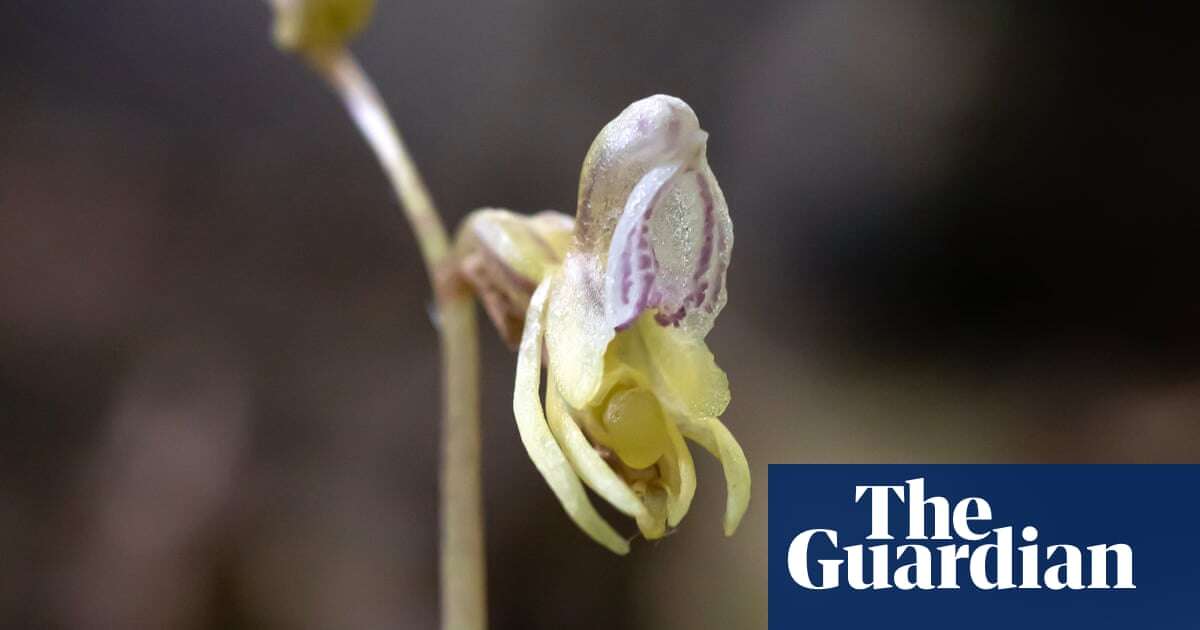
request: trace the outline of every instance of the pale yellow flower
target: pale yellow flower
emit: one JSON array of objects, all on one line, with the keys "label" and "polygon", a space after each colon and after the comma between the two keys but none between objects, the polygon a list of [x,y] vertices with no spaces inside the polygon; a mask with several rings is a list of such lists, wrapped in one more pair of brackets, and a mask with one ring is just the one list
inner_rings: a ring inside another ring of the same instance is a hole
[{"label": "pale yellow flower", "polygon": [[[719,419],[730,400],[728,380],[703,341],[726,300],[725,278],[733,236],[724,197],[706,161],[706,137],[689,105],[676,98],[658,95],[634,103],[602,130],[591,147],[582,170],[576,221],[569,247],[554,256],[543,256],[521,274],[532,287],[519,348],[513,408],[522,443],[571,518],[590,536],[615,553],[628,553],[628,541],[598,514],[585,493],[585,485],[635,521],[645,538],[660,538],[686,515],[696,488],[695,468],[685,438],[697,442],[721,461],[728,486],[723,530],[731,536],[749,504],[750,476],[744,452]],[[546,363],[545,405],[540,394],[542,362]]]},{"label": "pale yellow flower", "polygon": [[275,11],[273,36],[277,45],[286,50],[305,52],[320,52],[336,49],[345,45],[367,26],[374,8],[375,0],[269,0]]}]

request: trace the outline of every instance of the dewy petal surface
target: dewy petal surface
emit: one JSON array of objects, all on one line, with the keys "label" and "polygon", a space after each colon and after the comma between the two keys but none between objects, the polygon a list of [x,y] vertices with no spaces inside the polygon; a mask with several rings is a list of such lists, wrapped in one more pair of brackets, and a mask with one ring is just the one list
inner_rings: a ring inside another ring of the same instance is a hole
[{"label": "dewy petal surface", "polygon": [[571,464],[585,484],[620,511],[631,517],[637,517],[645,512],[645,507],[628,485],[598,453],[571,416],[557,390],[557,383],[550,377],[546,385],[547,395],[546,409],[550,427]]},{"label": "dewy petal surface", "polygon": [[617,222],[625,207],[631,191],[651,169],[683,160],[692,155],[703,140],[695,114],[685,102],[677,98],[661,94],[642,99],[631,104],[603,128],[593,141],[582,168],[576,217],[576,247],[601,254],[607,251]]},{"label": "dewy petal surface", "polygon": [[679,427],[684,436],[698,443],[718,459],[722,463],[727,485],[727,499],[724,520],[724,533],[730,537],[736,530],[748,506],[750,496],[751,480],[748,462],[740,446],[729,431],[717,418],[706,417],[691,419],[680,418]]},{"label": "dewy petal surface", "polygon": [[651,169],[632,190],[615,230],[608,253],[605,277],[605,308],[609,324],[618,329],[628,327],[645,309],[656,309],[656,322],[662,325],[680,327],[694,337],[704,338],[727,300],[725,282],[733,240],[732,225],[722,192],[709,169],[701,143],[695,153],[682,161],[670,163]]},{"label": "dewy petal surface", "polygon": [[549,291],[549,282],[543,282],[535,291],[532,297],[519,350],[515,382],[513,409],[522,442],[535,465],[574,522],[595,540],[614,552],[623,555],[629,552],[629,543],[599,515],[588,499],[583,485],[558,444],[547,423],[540,400],[541,362],[543,335],[542,318]]},{"label": "dewy petal surface", "polygon": [[616,332],[605,321],[602,299],[602,278],[600,263],[594,255],[571,251],[560,269],[552,279],[546,325],[546,336],[549,365],[554,372],[563,398],[572,408],[582,409],[598,394],[604,376],[604,351]]}]

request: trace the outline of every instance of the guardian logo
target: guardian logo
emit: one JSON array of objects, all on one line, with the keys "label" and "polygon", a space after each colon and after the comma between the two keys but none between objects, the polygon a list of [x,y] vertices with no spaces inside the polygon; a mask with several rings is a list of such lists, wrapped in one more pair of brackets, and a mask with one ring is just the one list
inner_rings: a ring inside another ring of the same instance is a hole
[{"label": "guardian logo", "polygon": [[768,475],[768,624],[771,629],[826,628],[1019,629],[1064,628],[1112,629],[1147,628],[1198,628],[1195,598],[1200,589],[1200,500],[1200,465],[770,465]]},{"label": "guardian logo", "polygon": [[[960,589],[960,576],[977,589],[1133,589],[1134,552],[1128,543],[1087,545],[1086,552],[1071,544],[1038,545],[1038,528],[1026,524],[1020,531],[1021,546],[1015,546],[1013,525],[992,527],[993,514],[989,502],[981,497],[966,497],[955,503],[942,496],[926,497],[925,478],[908,479],[903,485],[855,485],[854,502],[869,501],[871,518],[868,541],[896,541],[889,525],[889,509],[907,509],[906,544],[883,543],[870,545],[856,544],[838,548],[839,532],[832,529],[807,529],[794,537],[787,551],[788,572],[795,583],[806,589],[821,590],[839,588],[843,583],[855,590],[897,588],[901,590]],[[819,578],[815,583],[809,567],[813,558],[820,567]],[[1116,576],[1111,582],[1108,568],[1110,559],[1115,560]]]}]

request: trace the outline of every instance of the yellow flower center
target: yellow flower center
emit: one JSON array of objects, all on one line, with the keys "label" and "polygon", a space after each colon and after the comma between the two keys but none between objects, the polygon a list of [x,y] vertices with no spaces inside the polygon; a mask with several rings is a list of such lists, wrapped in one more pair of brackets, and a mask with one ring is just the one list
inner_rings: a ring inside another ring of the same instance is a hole
[{"label": "yellow flower center", "polygon": [[609,439],[607,444],[625,464],[633,468],[646,468],[656,463],[671,446],[662,410],[656,398],[647,390],[640,388],[618,390],[612,394],[604,413],[603,424]]}]

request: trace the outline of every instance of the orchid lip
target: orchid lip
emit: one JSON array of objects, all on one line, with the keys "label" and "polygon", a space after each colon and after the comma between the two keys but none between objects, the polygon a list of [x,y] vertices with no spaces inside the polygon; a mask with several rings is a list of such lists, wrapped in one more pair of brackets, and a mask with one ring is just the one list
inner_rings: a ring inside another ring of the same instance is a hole
[{"label": "orchid lip", "polygon": [[[728,245],[727,228],[718,220],[713,185],[704,171],[698,169],[694,161],[687,164],[676,164],[649,171],[636,186],[614,235],[610,250],[607,281],[613,285],[608,295],[610,323],[617,332],[627,329],[642,312],[656,307],[655,321],[662,326],[679,326],[693,309],[702,309],[707,314],[714,315],[723,286]],[[693,244],[666,244],[678,250],[682,246],[690,249],[686,254],[674,253],[691,261],[690,269],[664,274],[658,250],[665,246],[654,242],[652,227],[656,213],[670,211],[665,205],[678,202],[670,198],[681,195],[681,190],[691,190],[695,197],[694,207],[687,211],[697,214],[700,240]]]}]

